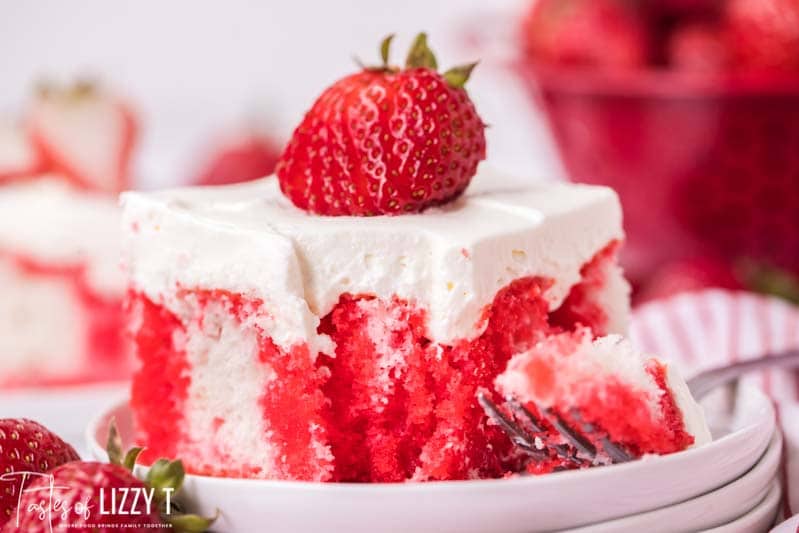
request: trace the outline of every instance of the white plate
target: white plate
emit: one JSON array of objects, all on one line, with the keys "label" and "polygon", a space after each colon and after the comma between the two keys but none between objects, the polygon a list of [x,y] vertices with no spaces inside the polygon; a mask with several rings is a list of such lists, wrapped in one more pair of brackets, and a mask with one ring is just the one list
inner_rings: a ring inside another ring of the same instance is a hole
[{"label": "white plate", "polygon": [[775,431],[768,448],[763,456],[752,469],[734,481],[715,490],[683,502],[648,512],[633,515],[610,521],[590,525],[583,528],[568,530],[574,533],[637,533],[643,531],[650,533],[665,532],[693,531],[715,527],[726,524],[753,509],[765,498],[771,488],[779,467],[782,449],[782,437],[780,431]]},{"label": "white plate", "polygon": [[[594,469],[496,480],[394,484],[328,484],[187,476],[183,491],[186,502],[193,511],[211,515],[218,508],[222,514],[215,530],[221,531],[252,531],[254,526],[269,532],[334,531],[433,531],[440,532],[533,531],[577,527],[662,507],[700,495],[733,481],[749,470],[763,454],[774,431],[775,417],[771,402],[756,388],[742,388],[730,433],[705,446],[670,455]],[[109,419],[115,417],[123,437],[132,434],[130,410],[122,403],[100,414],[87,429],[87,440],[92,455],[105,461],[104,443]]]},{"label": "white plate", "polygon": [[711,529],[704,530],[702,533],[751,533],[768,531],[773,525],[779,508],[782,493],[781,490],[779,480],[775,479],[772,484],[768,493],[761,503],[749,512],[737,519],[721,526]]},{"label": "white plate", "polygon": [[775,526],[769,533],[796,533],[799,529],[799,514],[797,514]]}]

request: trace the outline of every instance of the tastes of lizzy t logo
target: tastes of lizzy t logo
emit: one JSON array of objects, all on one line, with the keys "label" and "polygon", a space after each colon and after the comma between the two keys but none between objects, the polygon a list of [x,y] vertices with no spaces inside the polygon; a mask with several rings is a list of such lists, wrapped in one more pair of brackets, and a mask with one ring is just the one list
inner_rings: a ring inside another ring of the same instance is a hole
[{"label": "tastes of lizzy t logo", "polygon": [[[16,515],[11,517],[18,529],[21,524],[29,524],[35,521],[46,523],[49,531],[54,531],[53,525],[85,528],[89,530],[106,526],[123,527],[129,517],[132,521],[135,517],[164,515],[168,516],[172,514],[172,499],[174,487],[162,487],[160,496],[156,499],[156,488],[143,486],[86,488],[56,484],[55,476],[45,473],[18,471],[0,475],[0,482],[11,487],[11,494],[17,494],[17,504]],[[172,527],[167,523],[163,523],[164,528]]]},{"label": "tastes of lizzy t logo", "polygon": [[216,519],[184,513],[173,499],[182,486],[186,474],[181,460],[158,459],[150,465],[145,480],[140,480],[134,476],[133,471],[142,448],[134,447],[124,454],[122,450],[122,441],[112,420],[109,429],[107,451],[110,463],[76,461],[65,463],[46,473],[17,471],[0,474],[0,490],[6,490],[10,487],[17,500],[16,515],[8,518],[14,520],[18,531],[36,530],[48,532],[85,529],[89,531],[113,529],[133,530],[171,528],[195,532],[206,531]]}]

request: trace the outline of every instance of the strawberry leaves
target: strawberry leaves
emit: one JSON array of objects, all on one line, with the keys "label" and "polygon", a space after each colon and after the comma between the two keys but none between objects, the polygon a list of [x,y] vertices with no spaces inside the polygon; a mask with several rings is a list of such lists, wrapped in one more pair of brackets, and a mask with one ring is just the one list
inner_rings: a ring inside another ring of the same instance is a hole
[{"label": "strawberry leaves", "polygon": [[182,514],[176,515],[168,520],[174,531],[179,531],[183,533],[201,533],[207,531],[210,526],[215,522],[219,515],[219,511],[218,510],[214,517],[209,519],[190,514]]},{"label": "strawberry leaves", "polygon": [[382,62],[382,67],[385,69],[389,69],[389,62],[390,50],[391,42],[395,36],[394,34],[390,34],[384,38],[380,45],[380,55]]},{"label": "strawberry leaves", "polygon": [[473,69],[477,66],[478,62],[474,62],[469,64],[461,66],[453,67],[448,70],[442,75],[449,85],[454,88],[463,88],[470,76]]},{"label": "strawberry leaves", "polygon": [[[415,38],[407,55],[405,65],[405,69],[426,68],[437,71],[438,65],[435,55],[428,45],[426,33],[420,32]],[[451,88],[462,89],[478,63],[476,61],[468,64],[452,67],[441,75]],[[365,67],[358,63],[363,68],[373,71],[397,73],[400,69],[390,65],[390,47],[396,34],[390,34],[381,41],[379,52],[382,65],[374,67]]]},{"label": "strawberry leaves", "polygon": [[113,419],[110,424],[106,445],[106,451],[109,457],[109,461],[113,464],[121,465],[123,460],[122,443],[121,437],[118,432],[115,421]]},{"label": "strawberry leaves", "polygon": [[[427,68],[436,71],[438,67],[437,61],[434,54],[427,44],[427,33],[421,32],[416,37],[411,47],[406,60],[405,69],[420,68]],[[453,67],[446,71],[442,76],[447,82],[450,87],[457,89],[463,88],[470,76],[472,71],[479,62],[474,62],[465,65]],[[389,40],[393,35],[388,38]]]},{"label": "strawberry leaves", "polygon": [[405,69],[420,68],[428,68],[435,71],[438,67],[436,59],[434,54],[427,44],[427,33],[421,32],[416,37],[410,49],[406,59]]},{"label": "strawberry leaves", "polygon": [[168,492],[175,493],[179,491],[182,485],[185,475],[185,471],[181,460],[170,461],[166,459],[159,459],[152,464],[147,474],[146,481],[147,485],[156,491],[155,496],[158,501],[164,501]]},{"label": "strawberry leaves", "polygon": [[134,467],[139,456],[144,449],[141,447],[134,447],[129,450],[125,455],[122,464],[127,470],[132,471]]},{"label": "strawberry leaves", "polygon": [[[145,480],[146,486],[153,490],[154,499],[158,503],[162,521],[170,525],[175,532],[182,533],[200,533],[208,530],[219,516],[218,509],[214,517],[208,518],[193,514],[183,513],[178,503],[171,501],[182,487],[185,476],[185,470],[181,460],[172,461],[162,458],[154,462],[150,467]],[[109,427],[106,451],[112,464],[120,465],[132,472],[135,466],[137,458],[144,449],[140,447],[135,447],[123,454],[122,447],[122,440],[113,419]]]}]

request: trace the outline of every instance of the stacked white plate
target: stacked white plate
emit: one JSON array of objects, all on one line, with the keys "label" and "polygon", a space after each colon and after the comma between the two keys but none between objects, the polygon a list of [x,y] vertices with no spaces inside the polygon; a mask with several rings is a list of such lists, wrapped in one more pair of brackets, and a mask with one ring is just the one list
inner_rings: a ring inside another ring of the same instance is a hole
[{"label": "stacked white plate", "polygon": [[[252,531],[289,532],[315,531],[380,532],[526,532],[561,530],[603,532],[671,532],[703,530],[746,533],[769,530],[775,518],[781,497],[777,475],[782,446],[780,434],[775,429],[775,414],[770,400],[757,388],[741,387],[732,403],[721,391],[706,406],[714,440],[708,445],[667,456],[649,457],[630,463],[585,470],[499,480],[390,484],[329,484],[249,480],[188,476],[181,494],[190,510],[212,516],[217,509],[222,513],[213,531],[248,532]],[[92,454],[105,461],[104,443],[110,418],[115,417],[123,437],[131,434],[130,412],[124,403],[100,415],[87,429],[87,441]],[[735,403],[732,411],[723,407]]]}]

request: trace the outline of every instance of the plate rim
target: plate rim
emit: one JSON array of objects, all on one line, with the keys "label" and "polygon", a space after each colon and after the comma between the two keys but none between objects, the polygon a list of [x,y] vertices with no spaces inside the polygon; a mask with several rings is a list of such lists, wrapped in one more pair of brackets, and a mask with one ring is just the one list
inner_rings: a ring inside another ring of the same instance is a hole
[{"label": "plate rim", "polygon": [[[781,431],[776,427],[769,441],[769,445],[765,451],[751,468],[741,476],[726,484],[700,495],[654,509],[644,511],[609,520],[598,522],[575,528],[573,533],[586,533],[601,526],[602,531],[616,531],[612,528],[624,527],[628,529],[634,527],[645,527],[645,524],[629,524],[624,522],[643,518],[652,520],[657,518],[653,517],[646,518],[646,515],[668,512],[683,512],[680,507],[708,497],[722,498],[722,494],[715,494],[719,492],[733,490],[735,484],[743,484],[757,467],[772,468],[765,466],[768,454],[773,453],[777,454],[775,473],[768,478],[759,492],[760,496],[744,515],[738,515],[732,519],[715,526],[710,526],[711,529],[723,526],[742,517],[759,507],[772,490],[774,482],[779,480],[779,462],[782,455],[782,449],[784,441]],[[709,526],[701,526],[706,530]]]},{"label": "plate rim", "polygon": [[[581,470],[574,470],[552,473],[542,476],[519,476],[511,478],[465,480],[444,480],[413,483],[363,483],[341,482],[332,483],[309,481],[220,477],[197,474],[187,474],[187,476],[205,483],[222,484],[241,484],[252,487],[266,488],[270,487],[290,490],[331,492],[344,490],[352,493],[380,491],[399,491],[420,490],[424,492],[471,490],[491,486],[512,488],[518,486],[529,487],[551,483],[549,480],[571,481],[575,479],[588,482],[597,477],[603,478],[610,472],[622,477],[626,472],[639,468],[642,462],[668,464],[708,452],[708,447],[717,447],[732,439],[739,439],[743,433],[759,437],[766,430],[768,437],[754,461],[748,465],[747,472],[758,462],[768,447],[776,425],[776,414],[772,403],[761,389],[750,385],[742,385],[741,390],[759,397],[764,413],[756,422],[704,445],[662,456],[650,456],[631,462]],[[91,419],[84,432],[84,438],[91,457],[106,462],[108,458],[103,445],[94,438],[107,417],[121,408],[130,408],[126,398],[100,410]],[[137,465],[142,471],[146,471],[146,465]]]},{"label": "plate rim", "polygon": [[779,512],[780,500],[782,496],[782,491],[781,482],[777,476],[772,481],[769,490],[761,501],[750,510],[733,520],[710,529],[701,530],[705,533],[718,533],[729,532],[731,527],[740,527],[758,519],[759,514],[768,511],[773,505],[773,511],[776,516]]}]

